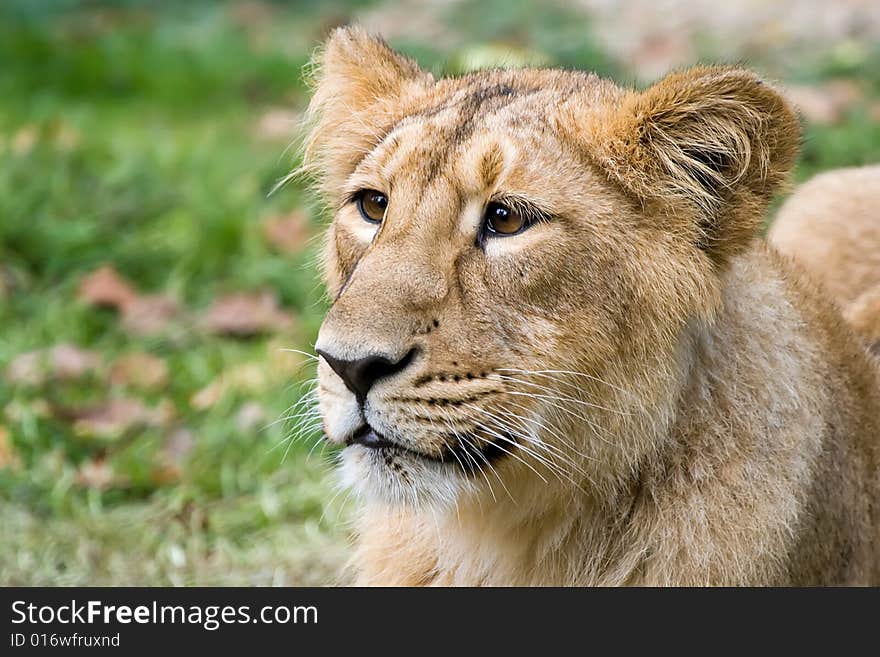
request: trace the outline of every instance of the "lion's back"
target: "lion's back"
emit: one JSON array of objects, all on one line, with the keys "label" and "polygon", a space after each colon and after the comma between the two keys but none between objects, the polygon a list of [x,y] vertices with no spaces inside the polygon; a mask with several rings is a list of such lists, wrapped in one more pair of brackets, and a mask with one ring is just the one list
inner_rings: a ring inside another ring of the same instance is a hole
[{"label": "lion's back", "polygon": [[846,307],[867,291],[880,284],[880,165],[839,169],[820,174],[798,188],[780,209],[768,235],[769,240],[781,252],[791,256],[824,285],[842,307]]}]

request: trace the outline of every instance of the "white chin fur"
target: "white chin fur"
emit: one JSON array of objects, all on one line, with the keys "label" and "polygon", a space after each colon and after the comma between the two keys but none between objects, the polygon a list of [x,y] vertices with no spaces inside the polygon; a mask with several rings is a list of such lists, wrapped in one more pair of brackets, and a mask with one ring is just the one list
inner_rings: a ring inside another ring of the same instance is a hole
[{"label": "white chin fur", "polygon": [[339,469],[342,485],[351,488],[368,502],[396,506],[447,508],[454,506],[461,496],[475,492],[475,486],[468,476],[458,471],[453,466],[423,461],[417,457],[396,456],[395,461],[400,467],[396,470],[386,463],[382,455],[375,450],[354,444],[343,451]]}]

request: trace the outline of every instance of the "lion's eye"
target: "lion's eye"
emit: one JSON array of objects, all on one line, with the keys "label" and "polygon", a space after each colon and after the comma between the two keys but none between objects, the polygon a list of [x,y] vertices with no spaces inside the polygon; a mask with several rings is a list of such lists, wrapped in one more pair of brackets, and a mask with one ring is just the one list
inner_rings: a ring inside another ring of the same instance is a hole
[{"label": "lion's eye", "polygon": [[503,236],[516,234],[523,231],[528,227],[529,223],[521,214],[514,209],[501,203],[493,202],[486,207],[484,219],[485,232],[489,235],[499,235]]},{"label": "lion's eye", "polygon": [[380,192],[375,190],[364,190],[357,195],[356,200],[356,204],[361,215],[366,221],[373,223],[379,223],[383,220],[388,204],[388,200],[387,196]]}]

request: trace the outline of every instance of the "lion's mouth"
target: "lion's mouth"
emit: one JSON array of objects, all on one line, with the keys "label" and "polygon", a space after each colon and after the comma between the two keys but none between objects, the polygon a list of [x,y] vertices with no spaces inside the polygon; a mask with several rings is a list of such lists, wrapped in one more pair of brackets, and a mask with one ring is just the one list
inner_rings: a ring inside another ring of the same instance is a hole
[{"label": "lion's mouth", "polygon": [[353,434],[345,441],[347,446],[356,445],[360,445],[369,449],[384,451],[396,451],[405,453],[422,459],[439,462],[446,462],[442,454],[436,455],[416,450],[388,439],[383,435],[377,432],[368,424],[365,424]]},{"label": "lion's mouth", "polygon": [[439,454],[433,454],[414,449],[389,439],[377,432],[368,424],[364,424],[345,441],[346,446],[358,445],[381,452],[397,452],[435,463],[459,466],[468,473],[479,472],[485,465],[490,465],[505,455],[509,455],[517,446],[513,435],[508,433],[493,440],[478,438],[475,434],[453,436],[453,441],[445,446]]}]

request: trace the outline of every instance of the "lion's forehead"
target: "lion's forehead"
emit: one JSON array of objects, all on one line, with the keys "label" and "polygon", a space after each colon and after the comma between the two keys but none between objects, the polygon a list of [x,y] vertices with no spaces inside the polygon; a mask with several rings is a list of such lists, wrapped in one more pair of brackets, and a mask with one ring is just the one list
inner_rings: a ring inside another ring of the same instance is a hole
[{"label": "lion's forehead", "polygon": [[556,106],[575,89],[583,86],[589,78],[572,75],[573,81],[539,86],[540,79],[526,82],[506,76],[489,75],[476,81],[455,81],[459,84],[423,101],[424,106],[400,117],[361,162],[357,174],[373,176],[391,188],[411,187],[423,190],[438,184],[448,184],[464,197],[480,194],[515,175],[519,184],[528,184],[531,172],[540,169],[545,173],[566,156],[548,119]]}]

